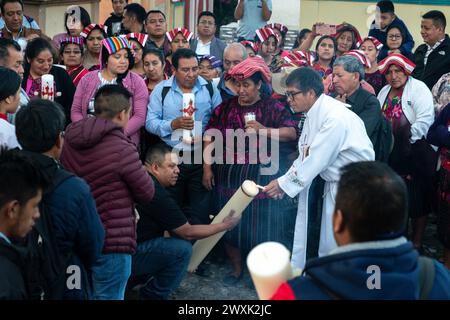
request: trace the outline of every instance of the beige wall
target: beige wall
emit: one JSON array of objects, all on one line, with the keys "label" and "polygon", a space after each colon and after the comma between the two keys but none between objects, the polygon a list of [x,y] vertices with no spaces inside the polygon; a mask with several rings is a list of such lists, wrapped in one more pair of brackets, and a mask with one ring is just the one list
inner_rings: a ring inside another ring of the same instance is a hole
[{"label": "beige wall", "polygon": [[[369,33],[368,25],[373,19],[375,0],[374,3],[353,1],[328,1],[306,0],[301,0],[300,28],[310,28],[314,23],[319,21],[334,24],[338,24],[344,21],[351,23],[357,27],[363,37]],[[422,43],[422,39],[420,35],[420,27],[421,15],[430,10],[438,10],[443,11],[447,18],[450,19],[450,5],[446,6],[416,5],[410,4],[395,4],[396,13],[405,23],[413,36],[417,46]],[[372,6],[372,10],[370,10],[369,6]]]},{"label": "beige wall", "polygon": [[89,13],[92,21],[98,21],[99,17],[98,0],[75,1],[65,0],[61,0],[57,1],[42,1],[38,3],[29,3],[25,2],[25,13],[35,18],[45,34],[51,37],[58,33],[65,32],[64,21],[64,15],[68,6],[75,4],[79,5],[86,9]]}]

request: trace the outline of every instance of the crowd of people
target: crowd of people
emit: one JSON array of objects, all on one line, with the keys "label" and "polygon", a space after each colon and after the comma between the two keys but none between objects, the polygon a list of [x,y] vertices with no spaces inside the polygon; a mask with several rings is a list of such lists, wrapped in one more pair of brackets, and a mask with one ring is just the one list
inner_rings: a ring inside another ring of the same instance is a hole
[{"label": "crowd of people", "polygon": [[[165,12],[155,10],[146,11],[141,5],[123,0],[112,0],[114,13],[102,24],[93,22],[82,6],[67,7],[62,32],[49,39],[32,17],[25,16],[23,0],[1,0],[1,12],[4,23],[0,38],[0,299],[77,299],[122,300],[130,290],[139,288],[139,299],[168,299],[184,279],[195,240],[226,232],[218,247],[233,268],[223,279],[223,285],[233,285],[244,280],[246,256],[253,247],[268,240],[283,243],[292,253],[292,266],[303,270],[303,275],[281,286],[273,299],[450,299],[450,40],[446,32],[446,16],[435,9],[423,14],[420,27],[423,43],[413,51],[415,42],[404,22],[396,15],[393,1],[378,1],[378,15],[365,37],[348,21],[338,25],[319,23],[300,31],[292,49],[284,46],[288,28],[280,22],[269,23],[272,12],[272,0],[239,0],[234,15],[239,22],[236,41],[226,44],[216,36],[219,24],[213,12],[205,11],[198,15],[196,33],[182,26],[168,30]],[[221,222],[209,224],[246,179],[265,187],[240,215],[231,210]],[[442,263],[422,258],[424,232],[430,212],[438,215],[438,236],[444,247]],[[366,267],[375,264],[382,266],[387,285],[374,292],[366,288]],[[423,270],[433,275],[427,290],[421,290]],[[54,96],[49,97],[43,89],[51,74]],[[201,263],[196,272],[200,276],[208,276],[208,269]]]}]

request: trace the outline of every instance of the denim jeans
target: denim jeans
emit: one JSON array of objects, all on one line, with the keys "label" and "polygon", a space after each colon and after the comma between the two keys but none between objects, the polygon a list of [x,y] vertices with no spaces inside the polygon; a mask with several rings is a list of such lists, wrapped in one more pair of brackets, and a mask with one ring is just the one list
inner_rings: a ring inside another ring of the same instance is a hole
[{"label": "denim jeans", "polygon": [[139,243],[136,252],[132,258],[132,275],[130,279],[130,283],[137,282],[141,279],[146,285],[140,289],[140,299],[164,300],[168,298],[169,294],[177,288],[182,280],[186,272],[192,252],[192,247],[191,243],[185,240],[174,238],[167,238],[159,237]]},{"label": "denim jeans", "polygon": [[123,300],[124,298],[125,290],[128,279],[131,273],[131,254],[117,254],[113,253],[111,254],[102,254],[92,267],[93,295],[93,300]]}]

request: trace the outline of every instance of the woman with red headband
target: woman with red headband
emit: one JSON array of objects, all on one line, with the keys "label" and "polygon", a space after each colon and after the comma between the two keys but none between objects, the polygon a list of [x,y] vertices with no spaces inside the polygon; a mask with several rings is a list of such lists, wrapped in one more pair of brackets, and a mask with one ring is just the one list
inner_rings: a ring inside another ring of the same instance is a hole
[{"label": "woman with red headband", "polygon": [[86,50],[83,57],[83,66],[90,71],[96,70],[100,69],[100,54],[102,46],[102,42],[107,36],[107,28],[100,24],[91,24],[84,28],[84,30],[79,34],[83,37],[86,46]]},{"label": "woman with red headband", "polygon": [[166,36],[170,44],[170,54],[166,56],[166,59],[164,71],[169,77],[173,75],[172,64],[172,57],[173,53],[182,48],[190,49],[190,41],[194,34],[187,29],[178,27],[166,33]]},{"label": "woman with red headband", "polygon": [[258,45],[259,49],[259,54],[264,60],[269,67],[271,72],[278,72],[283,64],[281,54],[278,49],[279,44],[280,40],[277,34],[273,29],[268,27],[264,27],[257,30],[256,31],[255,41]]},{"label": "woman with red headband", "polygon": [[60,47],[60,52],[61,62],[66,66],[66,70],[73,82],[76,87],[83,76],[84,77],[89,71],[82,65],[82,58],[84,51],[84,41],[82,37],[68,37],[61,40]]},{"label": "woman with red headband", "polygon": [[402,176],[408,188],[409,198],[409,214],[412,221],[412,241],[418,250],[422,245],[422,239],[426,224],[426,216],[432,209],[434,194],[433,180],[436,167],[437,155],[435,151],[425,139],[428,131],[434,120],[434,110],[432,93],[424,83],[410,76],[416,65],[401,54],[391,54],[379,63],[380,72],[385,75],[388,84],[380,91],[378,98],[385,116],[391,123],[394,137],[394,145],[389,160],[389,164],[398,174]]},{"label": "woman with red headband", "polygon": [[370,65],[365,66],[365,80],[373,87],[375,91],[376,96],[385,85],[386,81],[384,75],[382,75],[378,68],[377,58],[383,45],[383,44],[373,37],[369,36],[363,40],[361,45],[358,49],[364,52]]},{"label": "woman with red headband", "polygon": [[131,71],[139,75],[144,79],[146,74],[145,74],[143,58],[143,54],[146,42],[147,42],[148,36],[147,34],[137,33],[130,33],[126,35],[126,37],[133,47],[134,57],[134,66],[132,70],[131,68]]},{"label": "woman with red headband", "polygon": [[[223,144],[215,146],[216,150],[223,147],[223,156],[227,159],[234,159],[229,164],[224,158],[224,164],[204,165],[203,184],[209,190],[216,189],[220,207],[224,206],[246,178],[264,186],[275,177],[279,176],[284,172],[272,172],[265,175],[261,174],[265,156],[257,153],[262,143],[275,139],[284,142],[296,140],[297,136],[297,123],[291,119],[289,112],[278,101],[260,94],[260,88],[263,82],[269,83],[271,79],[270,71],[264,61],[259,57],[246,59],[233,68],[228,75],[236,80],[239,95],[217,106],[206,128],[219,130],[224,138]],[[261,193],[252,202],[243,213],[241,222],[237,227],[225,235],[227,253],[232,263],[233,272],[223,280],[228,284],[234,284],[242,278],[243,272],[243,263],[242,254],[247,252],[256,245],[265,241],[279,241],[290,247],[292,243],[296,208],[287,200],[278,202],[268,198],[265,194]],[[239,130],[234,132],[242,137],[246,134],[255,137],[249,139],[242,150],[233,148],[230,150],[226,148],[230,130]],[[208,139],[208,132],[206,132],[205,148],[214,142]],[[278,137],[274,136],[275,132],[279,133]],[[283,160],[283,153],[279,158]]]}]

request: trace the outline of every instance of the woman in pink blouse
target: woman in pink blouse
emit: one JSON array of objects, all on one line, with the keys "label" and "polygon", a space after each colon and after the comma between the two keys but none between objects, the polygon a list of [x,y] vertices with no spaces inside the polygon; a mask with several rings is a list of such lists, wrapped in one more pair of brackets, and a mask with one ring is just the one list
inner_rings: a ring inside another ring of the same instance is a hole
[{"label": "woman in pink blouse", "polygon": [[82,78],[77,87],[75,94],[71,111],[71,118],[72,122],[78,121],[94,113],[94,106],[93,102],[95,94],[100,87],[107,84],[118,84],[124,86],[132,95],[131,102],[131,113],[128,125],[125,129],[125,134],[127,134],[136,145],[139,145],[139,132],[145,121],[148,101],[148,92],[144,80],[138,75],[130,71],[133,67],[134,59],[132,54],[131,45],[127,39],[122,37],[111,37],[103,40],[102,44],[101,59],[102,69],[90,72]]}]

